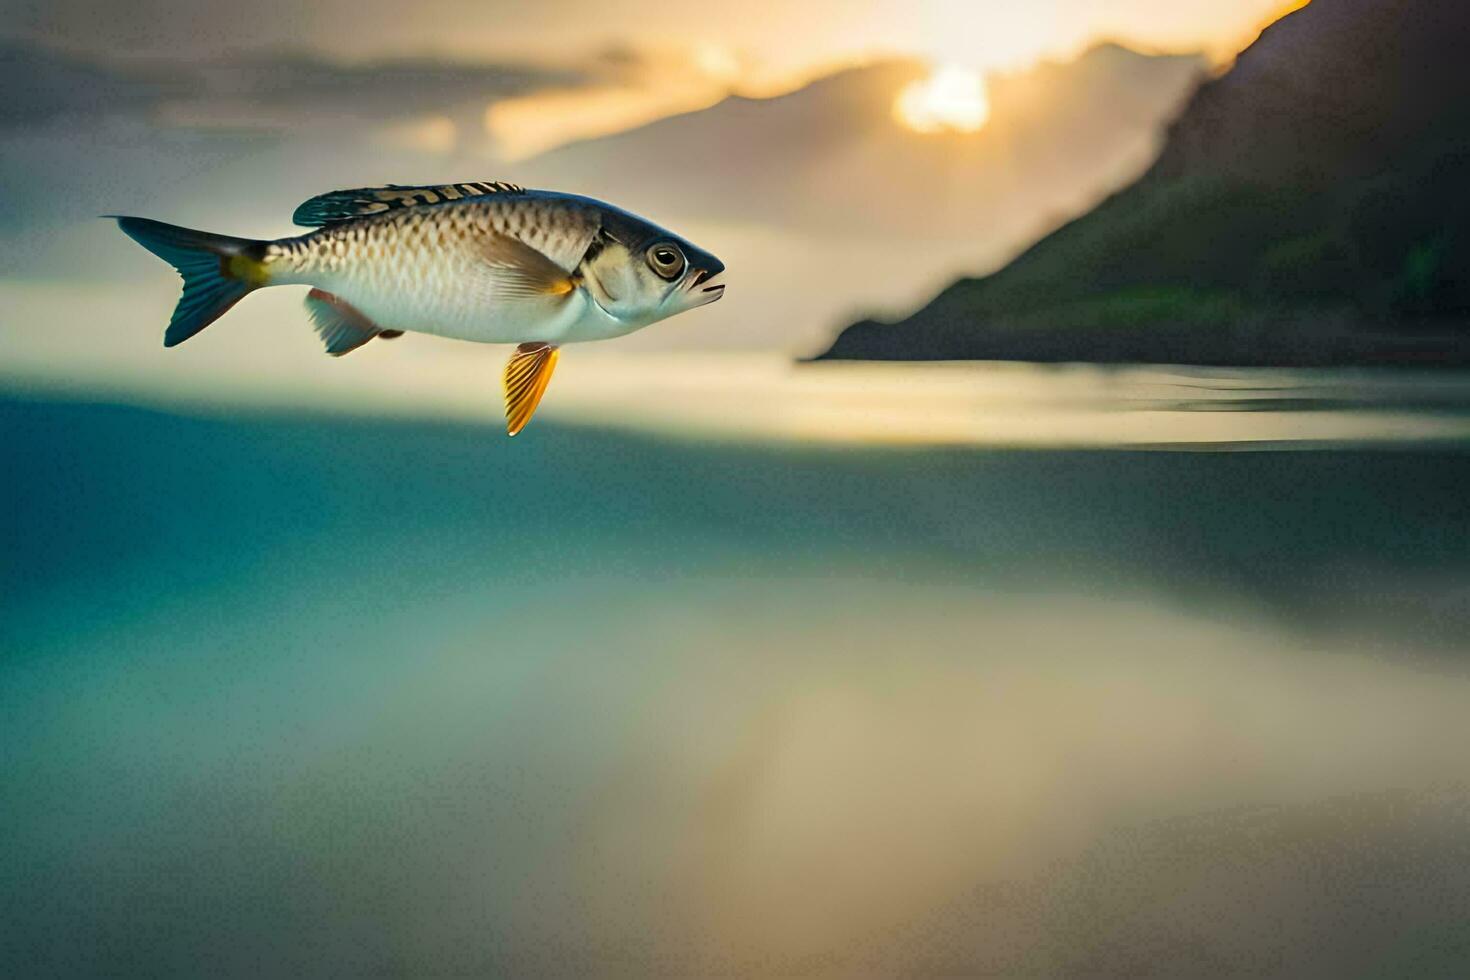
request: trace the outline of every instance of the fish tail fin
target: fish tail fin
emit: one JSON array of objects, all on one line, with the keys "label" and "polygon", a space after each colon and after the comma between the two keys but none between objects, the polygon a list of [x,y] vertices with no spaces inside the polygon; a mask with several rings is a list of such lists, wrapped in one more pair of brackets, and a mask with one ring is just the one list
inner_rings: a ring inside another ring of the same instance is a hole
[{"label": "fish tail fin", "polygon": [[193,230],[139,217],[109,216],[116,219],[121,230],[145,248],[174,267],[184,280],[182,293],[166,331],[164,346],[173,347],[189,339],[219,318],[248,293],[269,283],[264,257],[266,242],[220,235]]}]

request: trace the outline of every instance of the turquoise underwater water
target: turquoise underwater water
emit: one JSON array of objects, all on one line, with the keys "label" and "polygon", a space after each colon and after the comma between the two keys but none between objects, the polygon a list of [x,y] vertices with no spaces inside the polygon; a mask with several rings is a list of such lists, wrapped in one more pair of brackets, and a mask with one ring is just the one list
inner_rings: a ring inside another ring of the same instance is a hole
[{"label": "turquoise underwater water", "polygon": [[1470,951],[1470,454],[1454,446],[1252,452],[1067,451],[722,445],[539,423],[513,442],[478,426],[255,413],[204,419],[112,405],[10,399],[0,415],[0,973],[479,973],[1226,972],[1451,972]]}]

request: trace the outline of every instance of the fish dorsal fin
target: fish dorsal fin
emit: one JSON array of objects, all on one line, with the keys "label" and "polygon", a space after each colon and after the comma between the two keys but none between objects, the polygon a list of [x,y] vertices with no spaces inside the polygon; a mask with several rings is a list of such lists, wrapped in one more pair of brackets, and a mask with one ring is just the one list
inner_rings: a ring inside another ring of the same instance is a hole
[{"label": "fish dorsal fin", "polygon": [[499,181],[481,181],[430,185],[390,185],[334,191],[314,197],[298,206],[293,215],[293,222],[299,226],[314,227],[398,209],[438,204],[489,195],[525,194],[525,188],[515,184]]},{"label": "fish dorsal fin", "polygon": [[507,430],[510,437],[518,434],[530,420],[548,386],[559,356],[559,347],[548,343],[534,342],[519,345],[506,365],[504,379],[506,406]]}]

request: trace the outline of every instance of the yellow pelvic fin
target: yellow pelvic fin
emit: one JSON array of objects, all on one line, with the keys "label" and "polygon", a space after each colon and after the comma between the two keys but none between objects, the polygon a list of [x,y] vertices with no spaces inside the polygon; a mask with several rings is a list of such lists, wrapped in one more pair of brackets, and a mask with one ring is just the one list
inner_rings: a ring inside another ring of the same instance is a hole
[{"label": "yellow pelvic fin", "polygon": [[559,357],[559,348],[552,344],[537,342],[520,344],[507,364],[504,375],[507,427],[509,436],[517,435],[530,420],[547,388]]}]

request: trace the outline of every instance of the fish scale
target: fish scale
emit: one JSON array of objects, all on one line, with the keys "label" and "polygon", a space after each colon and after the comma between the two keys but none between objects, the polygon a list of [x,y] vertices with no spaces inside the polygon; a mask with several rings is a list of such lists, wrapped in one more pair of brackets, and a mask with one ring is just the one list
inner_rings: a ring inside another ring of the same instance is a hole
[{"label": "fish scale", "polygon": [[387,212],[333,225],[305,235],[272,243],[264,259],[272,283],[313,283],[340,294],[361,290],[384,293],[461,323],[470,312],[439,288],[455,276],[468,274],[482,254],[486,234],[508,235],[547,255],[569,272],[595,229],[595,215],[585,208],[554,208],[546,202],[521,199],[492,199]]}]

